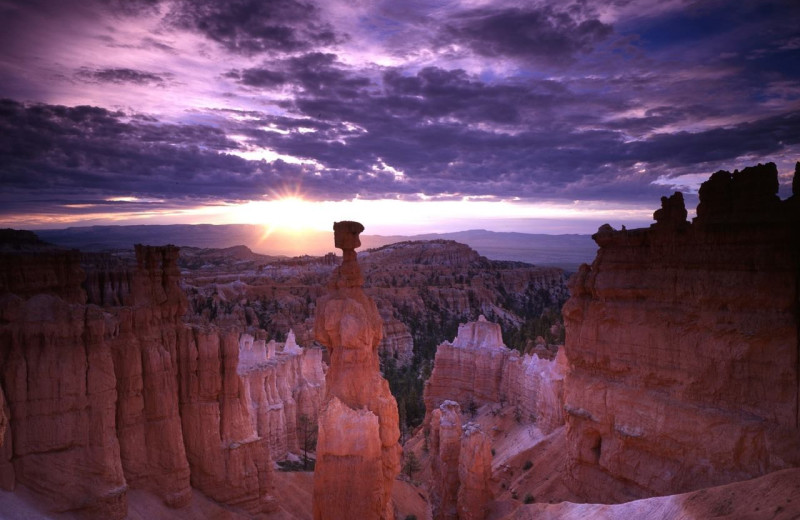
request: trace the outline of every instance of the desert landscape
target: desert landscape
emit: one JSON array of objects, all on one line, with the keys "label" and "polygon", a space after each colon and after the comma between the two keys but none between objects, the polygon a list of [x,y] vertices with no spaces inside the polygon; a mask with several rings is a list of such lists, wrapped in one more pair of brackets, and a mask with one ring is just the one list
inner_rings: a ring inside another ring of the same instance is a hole
[{"label": "desert landscape", "polygon": [[800,520],[800,1],[790,0],[0,0],[0,520]]},{"label": "desert landscape", "polygon": [[317,518],[545,519],[556,518],[794,518],[800,511],[800,418],[798,288],[800,257],[799,162],[791,198],[778,199],[774,164],[713,174],[701,187],[697,216],[690,223],[681,193],[663,198],[650,228],[617,230],[603,225],[593,237],[599,249],[593,262],[568,275],[562,269],[486,259],[465,245],[445,240],[403,242],[357,252],[362,225],[342,222],[335,241],[345,256],[267,257],[243,247],[208,249],[137,245],[135,249],[85,253],[48,244],[29,231],[4,230],[0,259],[2,444],[0,508],[4,518]]}]

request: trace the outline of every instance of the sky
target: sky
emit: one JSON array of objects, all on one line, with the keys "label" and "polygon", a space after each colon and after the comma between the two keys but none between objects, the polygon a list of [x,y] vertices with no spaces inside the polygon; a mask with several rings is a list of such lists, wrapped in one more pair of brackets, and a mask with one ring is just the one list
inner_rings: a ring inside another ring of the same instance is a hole
[{"label": "sky", "polygon": [[785,199],[800,150],[800,4],[795,0],[722,1],[644,0],[599,1],[419,0],[0,0],[0,227],[34,229],[101,224],[261,223],[293,229],[329,229],[333,220],[360,220],[370,233],[409,234],[476,229],[538,233],[593,233],[602,222],[631,227],[648,225],[661,196],[683,190],[691,216],[699,184],[712,173],[770,161],[777,163]]}]

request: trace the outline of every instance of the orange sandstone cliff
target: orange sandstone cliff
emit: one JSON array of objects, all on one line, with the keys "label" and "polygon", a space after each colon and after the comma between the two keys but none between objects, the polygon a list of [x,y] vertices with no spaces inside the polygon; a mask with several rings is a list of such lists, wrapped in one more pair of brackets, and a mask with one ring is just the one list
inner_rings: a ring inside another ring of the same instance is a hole
[{"label": "orange sandstone cliff", "polygon": [[287,349],[262,360],[252,358],[246,336],[235,330],[222,331],[205,323],[185,324],[186,299],[179,285],[178,248],[137,246],[135,266],[106,255],[82,255],[73,251],[16,251],[0,255],[0,384],[6,403],[0,403],[8,421],[0,452],[0,486],[9,491],[22,484],[47,499],[54,511],[72,511],[96,518],[125,518],[128,488],[148,489],[173,508],[188,504],[194,487],[212,498],[254,514],[274,509],[271,446],[281,450],[280,457],[297,445],[294,435],[299,411],[313,415],[324,387],[320,350]]},{"label": "orange sandstone cliff", "polygon": [[315,520],[337,520],[356,516],[360,518],[390,520],[395,517],[391,497],[393,483],[400,469],[401,448],[398,443],[399,435],[397,405],[386,380],[381,377],[377,349],[381,339],[381,318],[374,302],[362,290],[363,279],[356,258],[355,249],[360,246],[359,233],[365,228],[357,222],[339,222],[334,225],[336,247],[343,249],[343,263],[335,272],[329,284],[329,293],[317,301],[314,331],[316,339],[329,349],[331,362],[326,378],[326,395],[319,413],[319,428],[313,496],[313,513]]},{"label": "orange sandstone cliff", "polygon": [[700,187],[697,217],[689,224],[680,193],[662,199],[662,208],[653,215],[657,222],[648,229],[617,231],[605,224],[593,238],[601,248],[592,266],[584,265],[569,283],[572,295],[564,308],[569,371],[564,386],[567,429],[568,465],[573,490],[587,501],[610,502],[677,493],[748,479],[800,464],[799,366],[800,196],[796,170],[793,197],[780,201],[776,166],[771,163],[733,172],[719,171]]}]

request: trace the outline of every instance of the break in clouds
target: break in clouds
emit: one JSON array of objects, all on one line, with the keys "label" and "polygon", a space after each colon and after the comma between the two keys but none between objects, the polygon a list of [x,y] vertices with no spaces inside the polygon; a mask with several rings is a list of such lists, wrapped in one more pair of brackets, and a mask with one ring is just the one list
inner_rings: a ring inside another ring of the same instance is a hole
[{"label": "break in clouds", "polygon": [[165,201],[175,206],[263,199],[287,189],[313,199],[490,197],[539,201],[651,202],[691,176],[772,160],[783,173],[792,171],[800,146],[800,42],[796,34],[800,10],[793,1],[773,1],[733,5],[721,2],[620,2],[611,10],[602,2],[411,2],[402,10],[394,2],[217,1],[61,2],[38,0],[0,5],[2,57],[0,76],[0,174],[4,213],[17,214],[68,204],[72,212],[93,204],[126,211],[132,202],[109,200],[123,197]]}]

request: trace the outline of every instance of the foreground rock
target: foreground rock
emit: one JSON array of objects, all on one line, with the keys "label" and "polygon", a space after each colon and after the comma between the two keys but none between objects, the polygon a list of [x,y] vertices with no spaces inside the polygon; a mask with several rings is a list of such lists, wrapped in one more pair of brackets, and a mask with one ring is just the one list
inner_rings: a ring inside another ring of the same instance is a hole
[{"label": "foreground rock", "polygon": [[356,258],[355,249],[361,245],[358,236],[364,227],[354,222],[339,222],[334,225],[336,247],[343,249],[343,263],[335,272],[329,284],[329,294],[318,299],[314,327],[316,339],[329,349],[331,362],[326,378],[326,396],[320,412],[313,500],[313,512],[315,520],[337,520],[357,514],[359,518],[390,520],[394,518],[391,496],[393,483],[400,469],[400,454],[397,405],[386,381],[380,375],[377,348],[381,339],[381,318],[375,304],[362,290],[363,279]]},{"label": "foreground rock", "polygon": [[[206,323],[184,324],[186,300],[179,285],[178,248],[137,246],[135,265],[107,255],[82,256],[76,252],[27,250],[0,255],[0,272],[14,274],[0,277],[0,391],[5,395],[8,426],[0,451],[0,487],[12,491],[18,483],[44,496],[56,511],[72,511],[97,518],[123,518],[128,514],[127,495],[131,488],[150,490],[172,508],[188,505],[194,487],[215,500],[258,514],[273,510],[271,444],[285,451],[296,448],[297,409],[314,413],[322,386],[321,352],[281,352],[261,364],[247,359],[244,337],[238,330],[222,331]],[[258,421],[280,406],[290,410],[278,420]]]},{"label": "foreground rock", "polygon": [[506,519],[512,520],[580,520],[591,518],[610,520],[661,520],[721,518],[733,520],[752,519],[788,520],[800,517],[800,469],[788,469],[751,480],[681,494],[638,500],[617,505],[594,504],[580,504],[565,502],[554,504],[536,504],[522,507]]},{"label": "foreground rock", "polygon": [[470,422],[462,426],[461,410],[457,402],[447,400],[432,411],[430,426],[431,478],[430,487],[430,496],[434,520],[483,520],[488,512],[488,505],[492,498],[490,487],[492,455],[490,441],[477,423]]},{"label": "foreground rock", "polygon": [[593,265],[583,266],[571,281],[572,296],[564,308],[569,371],[565,384],[568,460],[573,490],[587,501],[608,502],[679,493],[751,478],[773,471],[800,465],[800,418],[798,414],[798,332],[798,282],[800,278],[800,196],[796,172],[793,197],[783,202],[777,198],[777,169],[772,163],[735,172],[717,172],[701,188],[698,215],[690,225],[680,196],[664,197],[652,228],[616,231],[605,225],[593,237],[601,248]]},{"label": "foreground rock", "polygon": [[461,432],[462,428],[460,408],[458,404],[449,400],[444,402],[432,412],[430,428],[430,449],[432,454],[431,467],[432,471],[431,486],[431,497],[433,516],[435,520],[456,520],[458,516],[457,505],[458,491],[460,486],[459,473],[459,459],[461,443]]}]

